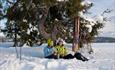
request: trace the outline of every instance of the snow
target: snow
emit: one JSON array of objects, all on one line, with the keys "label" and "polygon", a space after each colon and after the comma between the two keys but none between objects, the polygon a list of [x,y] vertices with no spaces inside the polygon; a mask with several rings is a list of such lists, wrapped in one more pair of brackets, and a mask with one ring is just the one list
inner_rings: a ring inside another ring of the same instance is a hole
[{"label": "snow", "polygon": [[65,1],[63,0],[56,0],[59,1]]},{"label": "snow", "polygon": [[8,1],[13,3],[15,0],[8,0]]},{"label": "snow", "polygon": [[38,28],[34,26],[33,29],[34,30],[38,31]]},{"label": "snow", "polygon": [[4,20],[0,20],[0,28],[3,29],[5,28],[5,24],[7,21],[7,19],[2,19]]},{"label": "snow", "polygon": [[95,16],[95,20],[99,22],[99,23],[103,23],[103,19],[104,17],[100,15],[96,15],[98,16]]},{"label": "snow", "polygon": [[30,35],[30,29],[28,29],[27,32],[28,35]]},{"label": "snow", "polygon": [[87,6],[87,7],[91,5],[92,1],[91,3],[89,0],[85,0],[80,4],[83,6]]},{"label": "snow", "polygon": [[[14,44],[11,42],[2,42],[4,43],[0,43],[0,70],[115,70],[115,50],[114,52],[115,48],[115,43],[94,43],[92,44],[94,52],[93,54],[87,54],[84,52],[82,52],[83,55],[90,59],[89,61],[83,62],[79,60],[73,59],[66,60],[62,59],[47,59],[43,58],[43,49],[45,45],[46,47],[46,44],[41,45],[43,46],[29,47],[23,47],[22,50],[22,58],[21,62],[18,57],[17,59],[15,52],[15,48],[14,47],[10,47]],[[66,46],[67,46],[70,53],[71,50],[71,44],[67,44]],[[19,52],[19,47],[18,50]]]},{"label": "snow", "polygon": [[27,20],[26,19],[22,19],[24,20],[22,21],[27,23]]},{"label": "snow", "polygon": [[89,33],[92,32],[92,26],[88,24],[84,26],[88,28],[88,30]]},{"label": "snow", "polygon": [[0,37],[5,37],[4,33],[2,32],[0,32]]},{"label": "snow", "polygon": [[[94,18],[91,18],[85,15],[81,15],[81,17],[85,19],[87,21],[83,21],[81,22],[87,24],[84,26],[88,28],[88,32],[91,32],[92,30],[92,25],[93,27],[96,23],[96,21],[103,22],[99,20],[94,20]],[[90,23],[87,23],[88,22]]]},{"label": "snow", "polygon": [[81,10],[79,13],[79,16],[83,16],[83,12]]},{"label": "snow", "polygon": [[67,0],[56,0],[60,2],[65,1],[69,1]]},{"label": "snow", "polygon": [[29,24],[29,28],[32,28],[32,24],[30,22]]}]

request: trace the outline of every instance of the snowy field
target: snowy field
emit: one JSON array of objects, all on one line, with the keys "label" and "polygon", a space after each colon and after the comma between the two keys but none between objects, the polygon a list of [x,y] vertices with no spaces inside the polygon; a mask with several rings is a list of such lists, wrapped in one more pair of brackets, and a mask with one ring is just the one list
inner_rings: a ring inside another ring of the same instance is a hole
[{"label": "snowy field", "polygon": [[[13,47],[9,47],[13,45],[12,44],[7,42],[5,43],[0,43],[0,70],[115,70],[115,43],[94,43],[92,44],[94,51],[94,53],[92,54],[88,54],[81,52],[90,59],[89,61],[85,62],[79,61],[81,60],[71,59],[67,60],[66,58],[66,60],[62,59],[56,59],[58,60],[52,59],[47,59],[43,58],[43,49],[45,45],[46,47],[46,44],[43,45],[38,47],[26,47],[26,46],[22,48],[22,59],[20,62],[19,58],[16,57],[15,48]],[[69,48],[69,52],[71,51],[70,49],[71,45],[69,44],[66,46]],[[19,47],[18,50],[19,52]]]}]

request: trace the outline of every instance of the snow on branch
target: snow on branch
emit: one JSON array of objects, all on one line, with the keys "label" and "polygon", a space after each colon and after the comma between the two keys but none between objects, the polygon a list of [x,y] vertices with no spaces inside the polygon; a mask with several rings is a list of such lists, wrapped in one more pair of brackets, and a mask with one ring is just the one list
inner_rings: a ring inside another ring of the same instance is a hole
[{"label": "snow on branch", "polygon": [[81,3],[82,6],[87,6],[88,7],[93,3],[88,0],[85,0],[82,2]]}]

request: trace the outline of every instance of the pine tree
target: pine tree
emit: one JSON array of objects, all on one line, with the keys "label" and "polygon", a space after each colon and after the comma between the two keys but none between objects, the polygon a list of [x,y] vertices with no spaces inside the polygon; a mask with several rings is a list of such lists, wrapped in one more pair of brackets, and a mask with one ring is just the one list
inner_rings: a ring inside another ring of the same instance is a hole
[{"label": "pine tree", "polygon": [[[11,38],[14,38],[15,43],[16,41],[16,40],[22,43],[22,44],[27,43],[29,43],[27,44],[31,46],[34,44],[32,43],[37,43],[40,39],[40,41],[45,39],[47,38],[44,36],[42,36],[47,32],[43,31],[44,30],[43,28],[45,27],[40,27],[44,24],[49,10],[48,10],[50,7],[51,6],[54,4],[55,4],[55,0],[50,0],[52,1],[48,0],[49,1],[43,0],[17,0],[17,2],[12,5],[7,11],[7,15],[8,21],[6,25],[7,25],[7,36]],[[46,36],[48,35],[45,34]],[[44,37],[44,39],[42,38],[43,37]],[[39,28],[39,32],[38,30]]]},{"label": "pine tree", "polygon": [[[23,44],[26,43],[31,46],[36,43],[38,43],[40,44],[44,42],[49,38],[51,38],[55,41],[58,37],[64,38],[65,40],[69,42],[69,41],[73,40],[74,47],[75,47],[74,49],[76,52],[78,47],[82,47],[85,45],[83,44],[88,44],[92,42],[96,34],[97,36],[98,34],[98,30],[103,27],[103,22],[98,22],[98,20],[92,21],[88,20],[80,14],[84,13],[83,14],[87,13],[88,9],[94,4],[85,2],[85,0],[64,0],[60,1],[56,0],[18,0],[8,8],[7,13],[7,17],[8,21],[6,25],[7,27],[7,36],[11,38],[13,38],[19,42]],[[93,25],[90,24],[93,23]],[[90,29],[91,28],[93,29]]]},{"label": "pine tree", "polygon": [[3,13],[4,10],[3,9],[2,2],[0,0],[0,20],[3,19],[4,14]]},{"label": "pine tree", "polygon": [[2,10],[2,6],[0,2],[0,19],[3,15],[2,12],[1,8]]}]

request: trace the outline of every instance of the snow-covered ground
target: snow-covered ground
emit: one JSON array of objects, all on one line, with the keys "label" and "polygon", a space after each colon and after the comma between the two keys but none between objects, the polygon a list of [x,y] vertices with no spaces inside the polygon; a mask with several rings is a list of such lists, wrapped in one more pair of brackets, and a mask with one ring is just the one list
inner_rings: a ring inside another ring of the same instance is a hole
[{"label": "snow-covered ground", "polygon": [[[11,43],[5,42],[4,43],[0,43],[0,70],[115,70],[115,43],[94,43],[92,44],[94,52],[93,54],[86,54],[82,53],[90,59],[89,61],[85,62],[79,61],[81,60],[73,59],[66,60],[62,59],[47,59],[43,58],[43,49],[45,45],[46,47],[46,44],[43,45],[38,47],[26,47],[26,46],[22,48],[22,59],[20,62],[19,58],[16,57],[15,48],[10,46],[12,46],[12,44]],[[71,49],[70,51],[71,48],[71,44],[67,44],[67,46],[69,50],[70,53]],[[18,49],[19,51],[19,48]]]}]

